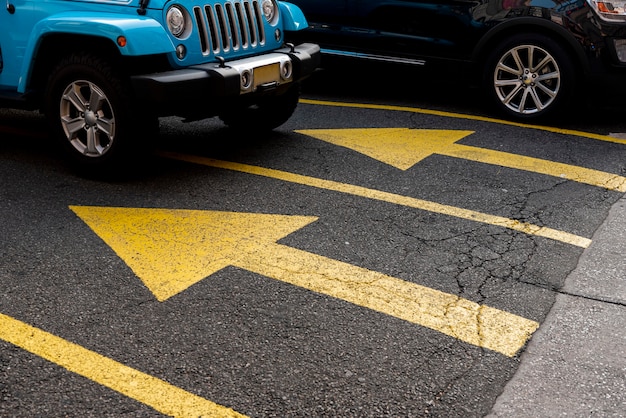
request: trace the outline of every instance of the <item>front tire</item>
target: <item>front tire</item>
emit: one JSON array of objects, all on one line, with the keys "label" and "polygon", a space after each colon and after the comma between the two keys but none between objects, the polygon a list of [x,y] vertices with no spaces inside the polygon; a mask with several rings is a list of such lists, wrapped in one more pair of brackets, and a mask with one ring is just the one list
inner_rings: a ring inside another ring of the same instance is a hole
[{"label": "front tire", "polygon": [[539,34],[514,35],[510,40],[499,45],[488,58],[484,78],[484,86],[497,110],[506,117],[525,120],[534,119],[542,119],[563,110],[574,91],[574,67],[571,60],[561,47],[554,40]]},{"label": "front tire", "polygon": [[61,146],[70,162],[78,168],[90,174],[108,173],[125,170],[133,159],[139,157],[139,151],[147,134],[154,134],[158,128],[158,119],[138,118],[138,113],[133,107],[131,98],[128,94],[129,87],[108,62],[98,57],[85,53],[77,53],[62,59],[52,72],[50,76],[46,93],[45,112],[53,133],[60,142]]}]

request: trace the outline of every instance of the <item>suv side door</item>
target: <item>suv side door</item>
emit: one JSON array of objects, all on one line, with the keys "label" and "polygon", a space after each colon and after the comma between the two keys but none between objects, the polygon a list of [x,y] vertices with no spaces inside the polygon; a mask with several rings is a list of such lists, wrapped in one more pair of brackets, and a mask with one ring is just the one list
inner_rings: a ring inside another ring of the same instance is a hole
[{"label": "suv side door", "polygon": [[[315,37],[315,42],[323,44],[325,49],[352,50],[351,46],[354,45],[355,37],[361,31],[358,27],[359,18],[356,14],[357,1],[353,0],[297,0],[292,2],[302,9],[309,24],[309,30],[304,32],[313,32]],[[295,34],[296,38],[304,35],[302,34]]]},{"label": "suv side door", "polygon": [[411,58],[427,58],[431,56],[450,58],[467,58],[479,38],[479,28],[469,17],[469,9],[480,2],[473,0],[354,0],[358,3],[357,12],[359,19],[358,25],[367,31],[369,38],[363,47],[377,51],[388,51],[390,55]]},{"label": "suv side door", "polygon": [[[19,81],[25,50],[30,34],[29,28],[33,26],[32,18],[33,0],[6,0],[0,12],[0,31],[0,91],[15,91]],[[12,29],[8,30],[5,28],[17,28],[20,30]]]},{"label": "suv side door", "polygon": [[393,60],[405,59],[420,62],[424,60],[429,61],[429,57],[465,59],[469,57],[483,30],[483,25],[471,20],[469,10],[479,4],[480,0],[290,0],[302,9],[311,26],[309,30],[297,36],[302,37],[310,33],[310,40],[320,44],[325,51],[331,50],[366,54],[381,57],[389,57]]}]

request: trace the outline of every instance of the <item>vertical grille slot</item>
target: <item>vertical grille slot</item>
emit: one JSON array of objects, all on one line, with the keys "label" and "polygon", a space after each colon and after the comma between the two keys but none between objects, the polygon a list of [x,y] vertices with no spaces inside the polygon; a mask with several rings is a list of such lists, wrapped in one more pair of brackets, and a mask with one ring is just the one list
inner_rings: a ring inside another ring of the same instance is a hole
[{"label": "vertical grille slot", "polygon": [[210,38],[209,43],[210,41],[211,49],[214,52],[220,52],[220,38],[218,33],[216,19],[211,7],[207,6],[205,10],[207,14],[208,20],[207,18],[208,31]]},{"label": "vertical grille slot", "polygon": [[258,30],[259,40],[259,44],[264,44],[265,40],[265,35],[263,21],[262,13],[259,4],[257,0],[252,1],[253,14],[254,18],[253,17],[254,23],[251,24]]},{"label": "vertical grille slot", "polygon": [[205,55],[216,54],[222,54],[242,49],[255,48],[264,44],[265,40],[264,22],[258,0],[234,0],[226,1],[221,4],[198,6],[194,7],[194,15],[200,39],[201,52]]},{"label": "vertical grille slot", "polygon": [[236,3],[235,5],[237,21],[239,27],[241,31],[241,44],[243,48],[247,48],[249,45],[249,38],[247,22],[244,18],[245,11],[242,8],[241,3]]},{"label": "vertical grille slot", "polygon": [[206,29],[208,25],[207,24],[201,9],[197,7],[194,7],[194,14],[197,25],[202,54],[208,54],[210,50],[210,46],[209,44],[212,37],[208,35]]},{"label": "vertical grille slot", "polygon": [[214,11],[215,10],[216,21],[217,25],[216,30],[218,34],[220,42],[220,46],[223,52],[229,52],[231,48],[231,44],[229,40],[230,39],[228,31],[228,27],[226,23],[226,17],[224,13],[224,9],[222,5],[216,3]]},{"label": "vertical grille slot", "polygon": [[238,27],[237,23],[238,21],[236,17],[231,3],[226,3],[225,11],[226,11],[225,15],[228,26],[227,25],[227,30],[230,35],[230,44],[233,50],[238,50],[240,46],[240,40]]}]

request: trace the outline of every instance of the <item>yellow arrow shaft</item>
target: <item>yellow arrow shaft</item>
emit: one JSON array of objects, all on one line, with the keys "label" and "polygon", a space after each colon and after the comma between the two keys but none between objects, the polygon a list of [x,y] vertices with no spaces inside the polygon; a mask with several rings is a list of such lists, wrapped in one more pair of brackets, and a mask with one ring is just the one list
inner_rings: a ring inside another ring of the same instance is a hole
[{"label": "yellow arrow shaft", "polygon": [[437,151],[438,154],[489,164],[538,173],[561,178],[621,192],[626,192],[626,178],[618,175],[591,169],[519,155],[458,144],[454,144]]},{"label": "yellow arrow shaft", "polygon": [[459,297],[345,263],[278,244],[267,247],[251,246],[232,263],[236,266],[278,280],[336,298],[432,329],[473,345],[486,348],[512,357],[522,348],[539,325],[537,322],[503,311],[476,303]]},{"label": "yellow arrow shaft", "polygon": [[341,183],[262,167],[201,157],[171,153],[161,153],[166,157],[197,164],[247,173],[309,186],[353,195],[446,215],[515,230],[526,234],[544,237],[586,249],[591,243],[590,239],[566,232],[498,216],[423,200],[359,186]]}]

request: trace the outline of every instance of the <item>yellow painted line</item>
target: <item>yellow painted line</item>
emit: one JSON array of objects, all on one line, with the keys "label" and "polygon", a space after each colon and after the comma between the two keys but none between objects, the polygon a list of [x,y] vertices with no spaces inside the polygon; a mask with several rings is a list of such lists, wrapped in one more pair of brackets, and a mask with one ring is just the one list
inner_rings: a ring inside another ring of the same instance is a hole
[{"label": "yellow painted line", "polygon": [[71,206],[72,210],[127,263],[159,300],[165,300],[206,277],[227,266],[234,266],[407,321],[439,332],[470,344],[498,352],[511,357],[522,348],[539,325],[537,322],[456,296],[342,262],[279,244],[276,241],[315,221],[316,217],[171,209],[123,208]]},{"label": "yellow painted line", "polygon": [[458,113],[419,108],[399,106],[368,104],[345,102],[322,101],[322,100],[301,99],[300,103],[313,105],[343,107],[367,109],[395,111],[424,114],[446,117],[479,121],[539,130],[561,134],[581,137],[608,142],[622,144],[626,144],[626,139],[619,138],[606,135],[597,134],[581,131],[557,128],[553,127],[515,122],[494,118],[470,115]]},{"label": "yellow painted line", "polygon": [[244,417],[243,415],[174,386],[164,381],[126,366],[113,360],[30,325],[0,313],[0,338],[14,345],[51,362],[149,406],[161,413],[176,417]]},{"label": "yellow painted line", "polygon": [[439,130],[396,128],[353,128],[351,129],[321,129],[297,130],[296,132],[336,145],[348,148],[403,170],[407,170],[424,159],[434,154],[442,155],[547,175],[626,193],[626,177],[587,168],[471,146],[456,144],[457,141],[474,133],[473,131],[457,130]]},{"label": "yellow painted line", "polygon": [[528,171],[552,176],[621,192],[626,192],[626,177],[614,174],[572,165],[533,158],[519,155],[457,144],[440,153],[443,155],[516,169]]},{"label": "yellow painted line", "polygon": [[287,172],[250,165],[224,161],[196,156],[164,152],[160,154],[165,157],[202,165],[262,176],[322,189],[339,192],[432,212],[468,220],[497,226],[510,229],[532,235],[547,238],[583,248],[587,248],[591,243],[590,239],[569,233],[516,220],[423,200],[363,187],[326,180]]}]

